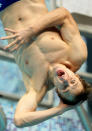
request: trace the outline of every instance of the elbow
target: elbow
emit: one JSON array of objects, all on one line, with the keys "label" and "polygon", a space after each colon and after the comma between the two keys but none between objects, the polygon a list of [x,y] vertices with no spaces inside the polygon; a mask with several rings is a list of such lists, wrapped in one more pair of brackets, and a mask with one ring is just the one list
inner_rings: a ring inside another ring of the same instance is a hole
[{"label": "elbow", "polygon": [[70,13],[66,8],[62,7],[60,9],[62,13],[63,11],[63,13],[65,17],[66,18],[70,16],[71,14]]},{"label": "elbow", "polygon": [[34,126],[34,121],[33,123],[31,119],[30,122],[26,122],[28,121],[24,119],[26,118],[24,118],[19,115],[15,115],[14,118],[14,123],[16,127],[21,128],[27,127],[30,126]]},{"label": "elbow", "polygon": [[15,116],[14,119],[14,123],[16,127],[20,128],[24,127],[22,125],[22,120],[21,122],[20,118]]},{"label": "elbow", "polygon": [[59,15],[59,17],[63,18],[64,19],[69,18],[70,14],[71,15],[69,11],[65,8],[63,7],[58,8],[56,9]]},{"label": "elbow", "polygon": [[26,127],[26,125],[24,121],[23,122],[23,117],[22,119],[20,115],[15,115],[14,118],[14,123],[16,127],[21,128]]},{"label": "elbow", "polygon": [[62,10],[67,13],[69,13],[69,12],[65,7],[61,7],[61,11]]}]

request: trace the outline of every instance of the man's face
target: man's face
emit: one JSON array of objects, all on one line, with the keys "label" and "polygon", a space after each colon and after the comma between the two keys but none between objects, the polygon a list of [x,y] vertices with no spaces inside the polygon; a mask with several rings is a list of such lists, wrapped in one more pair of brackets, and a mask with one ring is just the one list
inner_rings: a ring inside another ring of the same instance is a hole
[{"label": "man's face", "polygon": [[55,67],[53,73],[54,77],[53,78],[54,85],[57,87],[60,94],[61,95],[63,96],[61,97],[67,98],[69,100],[73,100],[75,97],[76,96],[80,94],[82,91],[83,93],[83,87],[78,77],[71,71],[63,65],[59,65]]}]

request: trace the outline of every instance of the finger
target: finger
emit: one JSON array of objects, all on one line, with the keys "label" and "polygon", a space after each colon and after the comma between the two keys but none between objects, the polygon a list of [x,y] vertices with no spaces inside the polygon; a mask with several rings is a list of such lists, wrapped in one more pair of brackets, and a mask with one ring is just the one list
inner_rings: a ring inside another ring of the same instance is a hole
[{"label": "finger", "polygon": [[24,44],[24,40],[20,40],[22,41],[18,44],[20,45],[23,45]]},{"label": "finger", "polygon": [[5,47],[4,46],[4,50],[5,50],[16,44],[18,40],[16,40],[14,41]]},{"label": "finger", "polygon": [[20,45],[16,45],[14,48],[10,49],[10,52],[14,52],[16,50],[20,47]]},{"label": "finger", "polygon": [[0,39],[3,40],[9,39],[16,38],[17,35],[10,35],[12,36],[1,37]]},{"label": "finger", "polygon": [[6,28],[3,30],[8,31],[12,33],[16,33],[18,32],[12,29]]},{"label": "finger", "polygon": [[19,45],[18,43],[14,48],[10,50],[10,52],[14,52],[13,51],[18,49],[24,42],[24,41],[23,39],[20,43],[19,41]]}]

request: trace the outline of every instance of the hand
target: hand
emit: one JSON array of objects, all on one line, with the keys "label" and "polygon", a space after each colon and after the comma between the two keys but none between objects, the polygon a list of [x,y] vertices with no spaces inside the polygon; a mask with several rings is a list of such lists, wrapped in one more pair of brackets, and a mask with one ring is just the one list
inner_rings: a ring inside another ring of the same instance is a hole
[{"label": "hand", "polygon": [[[13,52],[13,51],[18,49],[22,44],[30,42],[30,39],[31,41],[33,34],[34,36],[33,28],[28,28],[20,31],[16,31],[12,29],[6,28],[5,27],[5,31],[7,31],[11,33],[12,33],[12,35],[0,38],[2,40],[14,39],[14,41],[6,46],[5,46],[4,50],[8,50],[7,49],[11,52]],[[13,49],[8,49],[11,48]]]},{"label": "hand", "polygon": [[66,104],[63,102],[61,96],[60,98],[61,94],[60,96],[59,92],[57,87],[56,92],[60,99],[60,102],[58,106],[60,109],[60,113],[61,115],[63,111],[64,112],[73,108],[73,106]]}]

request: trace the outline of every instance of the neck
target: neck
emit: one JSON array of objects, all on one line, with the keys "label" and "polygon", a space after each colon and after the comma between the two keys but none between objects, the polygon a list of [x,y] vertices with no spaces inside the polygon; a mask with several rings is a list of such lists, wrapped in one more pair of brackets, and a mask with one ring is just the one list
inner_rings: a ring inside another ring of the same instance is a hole
[{"label": "neck", "polygon": [[54,87],[53,79],[53,76],[52,69],[53,71],[52,67],[50,67],[48,72],[48,76],[46,82],[46,83],[50,90],[51,89]]},{"label": "neck", "polygon": [[50,90],[54,88],[54,85],[51,79],[49,78],[51,77],[48,77],[46,83],[46,84],[48,88],[48,90]]}]

